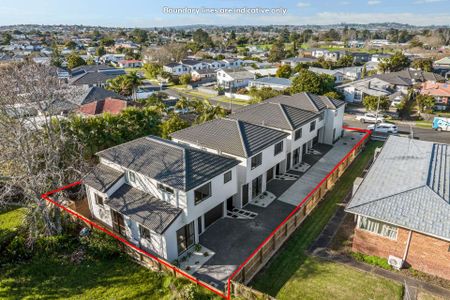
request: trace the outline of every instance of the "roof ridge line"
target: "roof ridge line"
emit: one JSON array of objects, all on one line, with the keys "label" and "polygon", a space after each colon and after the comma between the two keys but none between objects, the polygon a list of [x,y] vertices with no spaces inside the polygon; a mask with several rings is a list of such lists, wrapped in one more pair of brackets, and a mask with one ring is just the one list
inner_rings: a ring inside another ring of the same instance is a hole
[{"label": "roof ridge line", "polygon": [[248,157],[248,151],[247,146],[244,139],[242,131],[243,131],[243,124],[244,122],[240,120],[236,119],[235,120],[236,124],[237,124],[239,136],[242,144],[245,156]]},{"label": "roof ridge line", "polygon": [[293,125],[292,120],[288,117],[285,107],[282,103],[278,103],[278,107],[279,106],[281,110],[283,115],[287,121],[289,125],[291,131],[295,130],[294,126]]},{"label": "roof ridge line", "polygon": [[425,187],[428,188],[430,187],[426,184],[416,187],[403,191],[380,198],[376,199],[363,203],[352,206],[349,206],[345,209],[351,209],[367,205],[367,204],[371,204],[378,201],[384,200],[388,198],[402,194],[411,192]]}]

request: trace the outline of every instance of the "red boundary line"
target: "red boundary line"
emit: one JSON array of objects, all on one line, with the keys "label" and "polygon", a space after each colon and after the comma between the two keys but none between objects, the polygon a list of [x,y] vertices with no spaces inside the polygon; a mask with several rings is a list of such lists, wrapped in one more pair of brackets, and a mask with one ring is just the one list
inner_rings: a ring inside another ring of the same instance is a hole
[{"label": "red boundary line", "polygon": [[128,246],[140,253],[164,265],[175,272],[182,275],[191,281],[201,286],[226,299],[225,294],[218,291],[212,288],[195,277],[189,274],[165,261],[137,247],[133,244],[121,237],[115,234],[109,230],[91,221],[83,216],[72,210],[58,203],[48,196],[58,192],[59,192],[82,183],[81,181],[77,181],[68,185],[49,192],[42,195],[41,194],[41,198],[44,199],[62,209],[96,228],[114,238]]},{"label": "red boundary line", "polygon": [[342,163],[363,141],[367,139],[370,134],[369,130],[344,126],[342,127],[347,130],[367,133],[363,137],[346,155],[319,183],[293,210],[272,232],[246,259],[232,274],[227,281],[227,295],[224,294],[204,283],[200,280],[167,262],[137,247],[133,244],[121,237],[115,234],[109,230],[93,222],[74,211],[58,203],[48,196],[75,186],[82,184],[82,181],[78,181],[51,191],[41,195],[41,198],[49,202],[80,219],[121,242],[142,254],[164,265],[175,272],[182,275],[191,281],[209,290],[225,299],[231,300],[231,281],[234,277],[247,263],[269,240],[300,208],[311,196],[328,178]]},{"label": "red boundary line", "polygon": [[362,142],[366,140],[370,134],[369,130],[344,126],[342,127],[348,130],[362,132],[366,133],[360,141],[348,152],[344,158],[339,161],[336,165],[307,195],[293,210],[272,232],[250,255],[232,274],[227,281],[227,299],[231,299],[231,281],[238,272],[246,265],[249,260],[253,258],[256,254],[275,234],[302,206],[311,196],[328,178],[358,146],[362,144]]}]

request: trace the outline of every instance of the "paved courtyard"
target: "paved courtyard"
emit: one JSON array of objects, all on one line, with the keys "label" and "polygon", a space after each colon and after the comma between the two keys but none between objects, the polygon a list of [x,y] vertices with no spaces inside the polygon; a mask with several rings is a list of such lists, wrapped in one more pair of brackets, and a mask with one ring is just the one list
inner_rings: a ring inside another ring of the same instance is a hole
[{"label": "paved courtyard", "polygon": [[224,218],[218,221],[209,228],[200,237],[200,244],[217,253],[193,275],[220,288],[224,288],[226,282],[229,277],[237,268],[289,214],[301,201],[334,167],[353,147],[364,135],[359,133],[346,131],[344,136],[332,147],[325,145],[318,145],[314,148],[319,150],[320,154],[306,156],[302,159],[312,165],[304,174],[293,170],[288,172],[301,176],[297,181],[279,180],[273,179],[266,188],[279,198],[265,208],[260,207],[249,204],[244,208],[259,214],[253,219],[240,219]]}]

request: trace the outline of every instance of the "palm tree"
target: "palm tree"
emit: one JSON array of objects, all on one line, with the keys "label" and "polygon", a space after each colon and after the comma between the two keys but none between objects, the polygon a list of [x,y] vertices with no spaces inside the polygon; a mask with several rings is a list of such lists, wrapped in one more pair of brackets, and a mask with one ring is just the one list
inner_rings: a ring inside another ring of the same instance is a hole
[{"label": "palm tree", "polygon": [[136,71],[133,71],[126,75],[127,81],[132,91],[132,96],[133,100],[137,101],[137,96],[136,91],[139,86],[143,83],[143,79],[139,77]]},{"label": "palm tree", "polygon": [[215,119],[223,117],[226,115],[225,109],[221,106],[220,105],[214,106],[210,104],[207,100],[203,101],[198,101],[198,105],[202,105],[197,107],[196,111],[198,115],[195,121],[195,123],[199,124]]},{"label": "palm tree", "polygon": [[107,89],[111,90],[124,96],[130,96],[132,93],[132,88],[129,80],[127,76],[128,75],[121,75],[107,81],[108,84]]}]

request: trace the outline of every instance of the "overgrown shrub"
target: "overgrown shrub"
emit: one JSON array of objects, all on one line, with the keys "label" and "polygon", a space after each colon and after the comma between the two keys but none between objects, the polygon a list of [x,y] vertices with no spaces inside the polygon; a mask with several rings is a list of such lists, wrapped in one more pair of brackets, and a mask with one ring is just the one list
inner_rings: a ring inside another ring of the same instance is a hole
[{"label": "overgrown shrub", "polygon": [[97,231],[93,231],[89,236],[81,238],[81,242],[86,248],[87,254],[92,256],[96,258],[109,258],[117,256],[121,254],[121,252],[117,241],[113,238],[106,234]]},{"label": "overgrown shrub", "polygon": [[367,255],[360,253],[355,252],[351,254],[355,260],[367,263],[388,270],[392,270],[392,268],[388,263],[387,259],[382,258],[375,256]]}]

